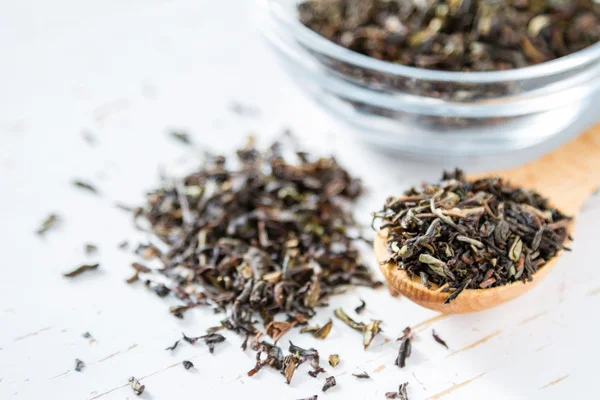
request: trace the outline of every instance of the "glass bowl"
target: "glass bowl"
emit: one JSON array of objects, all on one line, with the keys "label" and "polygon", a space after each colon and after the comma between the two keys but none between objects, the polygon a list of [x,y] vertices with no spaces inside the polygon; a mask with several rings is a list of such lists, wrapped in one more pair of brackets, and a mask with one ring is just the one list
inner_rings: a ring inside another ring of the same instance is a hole
[{"label": "glass bowl", "polygon": [[259,8],[259,27],[289,74],[297,84],[325,109],[352,127],[352,131],[369,143],[389,149],[412,153],[443,155],[482,155],[521,149],[536,145],[559,134],[586,115],[594,121],[600,118],[600,43],[565,57],[533,66],[505,71],[483,72],[450,72],[421,69],[378,60],[346,49],[322,37],[300,23],[297,16],[297,0],[257,0]]}]

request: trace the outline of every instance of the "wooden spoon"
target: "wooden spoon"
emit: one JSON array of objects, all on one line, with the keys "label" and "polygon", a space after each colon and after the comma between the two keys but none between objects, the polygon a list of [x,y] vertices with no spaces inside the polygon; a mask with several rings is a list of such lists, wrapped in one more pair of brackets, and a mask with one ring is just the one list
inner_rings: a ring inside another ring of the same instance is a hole
[{"label": "wooden spoon", "polygon": [[[514,185],[535,190],[549,199],[554,206],[566,215],[575,215],[589,195],[600,186],[600,124],[582,135],[551,153],[539,159],[517,168],[484,174],[474,177],[497,175],[507,179]],[[374,245],[376,257],[381,270],[390,285],[404,296],[422,306],[445,313],[463,313],[477,311],[493,307],[520,296],[542,280],[556,264],[559,254],[542,267],[535,273],[533,281],[524,284],[520,281],[503,286],[486,289],[466,289],[448,305],[444,304],[449,294],[425,287],[418,277],[410,278],[406,271],[398,269],[395,264],[381,262],[389,259],[390,255],[387,249],[387,232],[383,230],[376,235]]]}]

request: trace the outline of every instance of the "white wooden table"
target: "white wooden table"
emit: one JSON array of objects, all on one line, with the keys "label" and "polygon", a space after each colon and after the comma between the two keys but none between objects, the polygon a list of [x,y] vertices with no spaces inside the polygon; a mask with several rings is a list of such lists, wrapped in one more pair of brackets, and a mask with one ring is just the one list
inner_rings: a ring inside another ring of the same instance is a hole
[{"label": "white wooden table", "polygon": [[[356,211],[364,223],[387,196],[424,179],[434,179],[456,160],[433,164],[384,157],[344,134],[344,129],[319,110],[294,87],[269,54],[251,20],[252,3],[241,0],[222,2],[206,1],[112,0],[80,2],[69,0],[47,2],[30,0],[0,4],[0,249],[0,399],[132,399],[136,397],[126,383],[131,374],[147,385],[142,399],[298,399],[319,393],[319,399],[379,399],[408,380],[410,399],[519,399],[595,398],[600,328],[596,311],[600,304],[600,262],[597,258],[600,201],[591,198],[579,218],[572,253],[566,255],[546,281],[516,301],[482,313],[445,317],[390,295],[385,291],[357,290],[333,299],[329,308],[320,311],[315,322],[325,323],[335,307],[354,308],[362,297],[368,303],[364,319],[383,319],[385,334],[363,352],[360,336],[335,320],[330,337],[322,342],[293,332],[286,337],[301,346],[318,348],[325,360],[331,352],[342,355],[339,367],[326,369],[337,377],[338,386],[322,395],[323,375],[312,379],[303,366],[288,387],[279,373],[268,369],[249,379],[245,374],[254,364],[254,352],[240,350],[241,339],[233,335],[211,356],[204,345],[182,346],[173,353],[164,350],[184,332],[197,336],[220,319],[209,310],[193,310],[181,321],[168,314],[168,303],[141,288],[125,285],[134,256],[117,248],[117,244],[127,238],[132,245],[145,237],[133,229],[129,217],[114,207],[114,202],[141,204],[145,192],[158,184],[159,166],[174,175],[191,166],[204,148],[223,152],[241,144],[248,133],[256,133],[265,145],[285,127],[292,127],[310,150],[336,154],[340,162],[364,179],[369,192]],[[417,329],[412,356],[403,370],[394,365],[398,347],[394,340],[407,325]],[[522,155],[482,160],[461,160],[459,164],[473,169],[519,163]],[[64,223],[41,240],[33,232],[50,211],[63,215]],[[66,281],[61,274],[80,263],[97,259],[101,270]],[[172,128],[189,130],[200,151],[181,146],[165,134]],[[233,100],[257,106],[262,111],[259,118],[237,116],[229,110]],[[99,197],[75,189],[69,182],[76,178],[93,181],[102,192]],[[96,258],[86,258],[82,246],[90,241],[101,248]],[[433,328],[450,344],[448,351],[430,337]],[[82,132],[91,132],[98,140],[93,148],[82,139]],[[351,373],[364,370],[373,377],[369,380],[357,380]],[[82,373],[73,370],[76,357],[87,363]],[[180,364],[186,358],[197,366],[188,372]],[[81,336],[89,330],[94,341]],[[374,173],[389,168],[386,174]]]}]

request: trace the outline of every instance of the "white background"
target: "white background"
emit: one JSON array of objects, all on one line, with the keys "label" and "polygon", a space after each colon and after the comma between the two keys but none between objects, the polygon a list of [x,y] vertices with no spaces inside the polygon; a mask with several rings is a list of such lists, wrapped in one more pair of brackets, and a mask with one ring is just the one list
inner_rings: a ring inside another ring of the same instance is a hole
[{"label": "white background", "polygon": [[[251,1],[161,1],[157,0],[43,1],[0,2],[0,399],[131,399],[135,397],[125,382],[133,374],[147,386],[143,399],[298,399],[319,393],[319,399],[381,399],[407,380],[411,399],[523,398],[530,399],[594,398],[597,372],[600,292],[596,226],[600,223],[599,199],[589,200],[580,216],[573,246],[546,280],[522,298],[492,310],[475,314],[436,318],[437,314],[383,291],[356,290],[332,300],[330,308],[320,311],[314,322],[325,323],[338,305],[350,311],[364,298],[368,309],[360,319],[383,319],[385,333],[363,352],[360,335],[335,320],[331,335],[324,342],[294,333],[284,336],[302,347],[317,347],[325,360],[331,352],[342,355],[339,367],[326,369],[337,378],[338,386],[323,394],[319,392],[325,377],[311,378],[303,365],[288,387],[279,373],[268,369],[249,379],[245,373],[254,366],[253,351],[240,351],[241,338],[227,333],[228,340],[211,355],[203,344],[182,346],[172,353],[163,350],[184,332],[198,336],[221,318],[204,309],[191,311],[182,322],[168,314],[168,304],[140,286],[130,287],[123,282],[131,273],[132,254],[117,249],[117,243],[129,238],[132,246],[145,237],[133,229],[128,215],[114,207],[114,202],[140,204],[146,191],[157,185],[160,167],[173,175],[195,164],[203,150],[227,151],[242,144],[244,137],[253,132],[263,144],[290,126],[311,151],[336,154],[336,158],[364,180],[369,192],[356,211],[364,224],[386,197],[422,180],[438,178],[443,166],[461,165],[473,170],[523,162],[523,155],[481,160],[455,160],[431,164],[383,156],[348,137],[342,128],[307,100],[275,63],[253,23]],[[406,325],[416,327],[417,337],[406,369],[393,366],[398,347],[394,340]],[[33,232],[50,211],[63,215],[64,223],[41,240]],[[80,263],[99,260],[100,270],[69,281],[60,275]],[[262,111],[259,118],[237,116],[229,110],[232,101],[255,105]],[[181,146],[166,135],[172,128],[189,130],[197,149]],[[102,191],[99,197],[71,187],[74,178],[91,181]],[[82,246],[89,241],[101,247],[97,258],[86,258]],[[450,344],[448,351],[430,337],[432,327]],[[98,140],[93,148],[82,139],[82,132],[91,132]],[[82,373],[73,371],[75,357],[88,364]],[[358,381],[351,373],[365,370],[373,379]],[[188,358],[197,366],[188,372],[179,363]],[[81,338],[89,330],[96,341]]]}]

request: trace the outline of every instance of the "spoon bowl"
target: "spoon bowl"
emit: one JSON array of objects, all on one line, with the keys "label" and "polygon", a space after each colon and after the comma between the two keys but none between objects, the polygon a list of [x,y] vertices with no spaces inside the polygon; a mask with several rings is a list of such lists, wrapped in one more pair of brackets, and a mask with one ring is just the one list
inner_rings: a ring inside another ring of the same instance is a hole
[{"label": "spoon bowl", "polygon": [[[575,215],[591,192],[600,186],[600,124],[579,137],[540,159],[514,169],[484,174],[472,178],[494,175],[500,176],[508,180],[514,185],[532,189],[547,197],[557,209],[568,215]],[[444,304],[450,293],[443,293],[439,287],[426,288],[418,277],[411,278],[407,272],[398,268],[395,264],[385,262],[391,257],[387,247],[387,230],[383,229],[377,233],[374,243],[375,254],[380,269],[390,286],[410,300],[424,307],[445,313],[464,313],[478,311],[493,307],[518,297],[532,288],[544,278],[555,266],[562,252],[551,259],[534,274],[533,281],[524,283],[520,281],[501,286],[484,289],[466,289],[449,304]],[[573,222],[569,228],[572,231]]]}]

